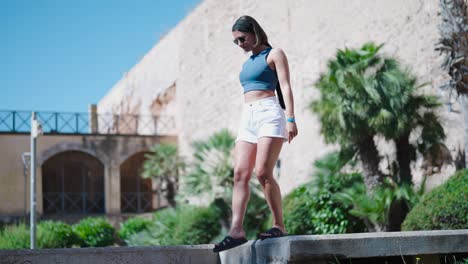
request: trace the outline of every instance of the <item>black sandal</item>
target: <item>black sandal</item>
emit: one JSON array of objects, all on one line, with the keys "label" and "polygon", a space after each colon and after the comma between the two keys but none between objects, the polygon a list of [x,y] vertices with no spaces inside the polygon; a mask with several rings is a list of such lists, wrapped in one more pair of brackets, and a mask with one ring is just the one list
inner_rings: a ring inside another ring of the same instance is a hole
[{"label": "black sandal", "polygon": [[269,238],[273,238],[286,236],[286,234],[281,231],[282,230],[276,227],[272,227],[263,233],[259,234],[257,237],[262,240]]},{"label": "black sandal", "polygon": [[213,252],[216,253],[230,249],[241,245],[249,241],[244,237],[238,238],[234,238],[230,236],[225,236],[223,240],[219,243],[214,245],[216,246],[213,248]]}]

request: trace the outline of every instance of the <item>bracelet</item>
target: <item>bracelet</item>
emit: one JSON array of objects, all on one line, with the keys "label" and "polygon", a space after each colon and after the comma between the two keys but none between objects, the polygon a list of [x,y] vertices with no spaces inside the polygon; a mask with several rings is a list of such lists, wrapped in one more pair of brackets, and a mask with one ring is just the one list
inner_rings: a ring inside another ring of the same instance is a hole
[{"label": "bracelet", "polygon": [[287,120],[287,122],[295,123],[295,118],[293,117],[288,117]]}]

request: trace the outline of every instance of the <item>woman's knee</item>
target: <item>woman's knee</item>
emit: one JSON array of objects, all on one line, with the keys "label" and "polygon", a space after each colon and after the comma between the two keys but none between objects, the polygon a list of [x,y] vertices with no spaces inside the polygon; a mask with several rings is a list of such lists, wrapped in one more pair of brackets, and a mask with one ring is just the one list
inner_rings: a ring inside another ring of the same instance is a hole
[{"label": "woman's knee", "polygon": [[237,183],[241,183],[248,184],[249,181],[251,177],[251,171],[247,170],[249,169],[241,168],[235,168],[234,171],[234,182]]},{"label": "woman's knee", "polygon": [[262,185],[270,181],[274,180],[273,177],[273,172],[271,171],[266,167],[260,166],[262,167],[256,167],[255,169],[255,173],[257,178]]}]

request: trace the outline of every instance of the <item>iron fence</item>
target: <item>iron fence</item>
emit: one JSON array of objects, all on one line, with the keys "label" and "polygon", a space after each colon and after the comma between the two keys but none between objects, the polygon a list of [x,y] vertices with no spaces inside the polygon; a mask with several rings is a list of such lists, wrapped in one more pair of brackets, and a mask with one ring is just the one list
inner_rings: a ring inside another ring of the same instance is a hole
[{"label": "iron fence", "polygon": [[[41,123],[43,133],[56,134],[105,134],[128,135],[168,135],[175,134],[175,122],[173,116],[157,116],[122,114],[118,115],[114,114],[69,113],[63,112],[36,112],[37,120]],[[31,112],[25,111],[0,111],[0,133],[29,133],[31,129],[30,124],[31,116]]]},{"label": "iron fence", "polygon": [[104,193],[71,192],[43,192],[44,208],[44,214],[56,214],[58,213],[73,214],[104,213],[105,209],[104,202]]},{"label": "iron fence", "polygon": [[153,192],[121,192],[121,211],[124,213],[138,213],[149,212],[153,210]]}]

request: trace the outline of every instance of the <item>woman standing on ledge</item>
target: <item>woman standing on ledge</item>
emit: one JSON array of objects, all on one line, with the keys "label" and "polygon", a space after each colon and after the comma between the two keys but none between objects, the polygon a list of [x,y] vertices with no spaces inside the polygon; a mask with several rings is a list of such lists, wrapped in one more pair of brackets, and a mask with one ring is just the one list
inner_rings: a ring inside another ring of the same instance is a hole
[{"label": "woman standing on ledge", "polygon": [[[234,43],[247,52],[253,52],[244,64],[240,73],[240,79],[244,92],[244,107],[235,147],[234,182],[232,202],[232,222],[228,235],[219,243],[215,245],[213,252],[220,252],[240,245],[247,242],[246,235],[243,229],[243,221],[250,194],[249,182],[254,168],[263,192],[273,216],[273,223],[272,228],[258,235],[259,239],[285,236],[286,232],[283,220],[280,188],[273,176],[273,171],[284,141],[290,142],[298,134],[294,116],[293,94],[290,85],[289,67],[286,56],[280,48],[272,48],[265,33],[256,20],[249,16],[243,16],[238,18],[232,28]],[[278,98],[274,95],[277,90]]]}]

